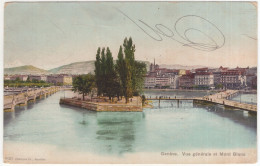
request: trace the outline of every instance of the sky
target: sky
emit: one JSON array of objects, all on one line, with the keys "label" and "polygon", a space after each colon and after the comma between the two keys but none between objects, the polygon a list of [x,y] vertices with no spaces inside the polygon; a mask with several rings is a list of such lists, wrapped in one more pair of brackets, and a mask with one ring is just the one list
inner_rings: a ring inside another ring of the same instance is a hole
[{"label": "sky", "polygon": [[187,66],[196,65],[200,65],[212,67],[217,67],[221,66],[234,67],[239,66],[244,67],[251,66],[249,67],[257,66],[257,7],[253,4],[249,2],[17,2],[5,4],[4,15],[4,67],[13,67],[25,65],[32,65],[44,69],[50,69],[75,62],[83,61],[94,60],[98,47],[109,47],[112,52],[114,59],[116,59],[120,45],[122,45],[125,37],[132,37],[134,43],[136,47],[135,58],[138,60],[143,60],[153,62],[154,58],[157,64],[178,64]]}]

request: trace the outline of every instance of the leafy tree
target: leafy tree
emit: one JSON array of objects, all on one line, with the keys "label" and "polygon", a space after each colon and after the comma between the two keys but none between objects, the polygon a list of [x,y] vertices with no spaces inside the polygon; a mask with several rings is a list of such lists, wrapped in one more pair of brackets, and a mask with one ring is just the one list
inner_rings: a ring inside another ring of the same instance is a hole
[{"label": "leafy tree", "polygon": [[135,55],[134,57],[135,49],[135,44],[134,46],[131,36],[128,41],[127,37],[124,39],[123,46],[120,46],[118,54],[118,58],[114,66],[112,54],[108,46],[107,49],[103,48],[102,49],[100,58],[100,48],[98,48],[96,56],[95,69],[95,74],[96,82],[98,90],[98,95],[102,94],[108,96],[110,100],[113,96],[117,96],[119,100],[119,96],[124,96],[126,100],[126,103],[128,103],[130,98],[134,95],[139,95],[142,91],[143,87],[144,77],[146,73],[146,65],[147,64],[135,61]]},{"label": "leafy tree", "polygon": [[126,38],[125,37],[123,45],[124,49],[125,59],[128,64],[128,69],[130,73],[131,77],[131,86],[132,86],[131,88],[134,93],[136,90],[136,77],[135,60],[134,54],[135,50],[135,45],[133,45],[132,39],[130,36],[129,40]]},{"label": "leafy tree", "polygon": [[147,73],[146,64],[142,62],[135,61],[135,88],[134,95],[136,96],[141,95],[139,94],[143,92],[144,81],[146,73]]},{"label": "leafy tree", "polygon": [[126,104],[127,103],[129,102],[129,98],[132,97],[132,87],[131,76],[130,65],[128,61],[124,58],[122,46],[120,46],[118,55],[117,66],[117,71],[119,75],[122,91],[123,94],[126,100]]},{"label": "leafy tree", "polygon": [[39,81],[36,79],[32,79],[33,84],[34,83],[38,83]]},{"label": "leafy tree", "polygon": [[142,105],[144,105],[146,101],[146,99],[145,95],[142,95]]},{"label": "leafy tree", "polygon": [[117,94],[115,90],[116,83],[117,79],[116,71],[115,70],[115,66],[114,66],[112,54],[109,48],[110,47],[107,47],[106,52],[106,68],[105,77],[103,78],[107,79],[105,81],[105,91],[110,100]]},{"label": "leafy tree", "polygon": [[28,75],[26,82],[31,82],[30,79],[30,77]]},{"label": "leafy tree", "polygon": [[16,77],[15,82],[20,82],[22,80],[18,77]]},{"label": "leafy tree", "polygon": [[144,80],[144,77],[147,71],[146,68],[146,64],[144,63],[139,62],[135,60],[135,54],[134,56],[135,50],[136,50],[131,37],[129,39],[125,38],[123,46],[124,46],[124,50],[126,62],[127,60],[130,66],[129,69],[131,73],[131,78],[133,95],[138,96],[142,92]]},{"label": "leafy tree", "polygon": [[100,70],[101,68],[100,77],[100,85],[101,83],[100,88],[100,90],[102,94],[105,94],[106,92],[106,83],[105,85],[106,79],[106,61],[105,48],[102,48],[101,55],[101,65]]},{"label": "leafy tree", "polygon": [[223,84],[219,84],[215,85],[216,89],[222,89],[223,88]]},{"label": "leafy tree", "polygon": [[92,90],[95,86],[95,76],[91,74],[86,74],[88,75],[82,75],[78,76],[73,79],[73,90],[74,92],[78,92],[83,95],[83,100],[85,99],[85,95],[91,92]]},{"label": "leafy tree", "polygon": [[95,74],[97,89],[97,93],[99,97],[102,93],[102,82],[101,63],[100,50],[100,46],[97,51],[95,65]]}]

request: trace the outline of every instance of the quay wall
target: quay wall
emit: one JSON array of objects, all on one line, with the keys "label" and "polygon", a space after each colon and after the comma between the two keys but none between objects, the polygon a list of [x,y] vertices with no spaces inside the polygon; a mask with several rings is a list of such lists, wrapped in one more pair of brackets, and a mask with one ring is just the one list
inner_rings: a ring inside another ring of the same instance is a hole
[{"label": "quay wall", "polygon": [[142,106],[140,105],[135,105],[119,104],[101,103],[97,103],[85,101],[69,98],[61,98],[60,100],[60,104],[63,104],[78,107],[94,111],[100,112],[104,111],[103,112],[109,111],[110,112],[141,112],[142,110]]}]

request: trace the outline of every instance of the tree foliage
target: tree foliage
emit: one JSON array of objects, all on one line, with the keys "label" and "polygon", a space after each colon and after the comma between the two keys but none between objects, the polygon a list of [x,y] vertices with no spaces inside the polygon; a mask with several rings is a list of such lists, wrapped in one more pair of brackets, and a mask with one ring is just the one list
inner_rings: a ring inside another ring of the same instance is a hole
[{"label": "tree foliage", "polygon": [[101,63],[100,50],[101,52],[100,48],[100,46],[97,51],[95,65],[95,75],[96,81],[97,91],[98,89],[97,94],[100,95],[102,94],[102,86],[101,82],[102,84],[101,69]]},{"label": "tree foliage", "polygon": [[134,56],[135,52],[135,44],[134,46],[131,36],[129,39],[125,38],[122,46],[120,46],[118,54],[118,58],[115,65],[114,63],[111,51],[110,51],[109,47],[102,49],[100,58],[100,48],[98,48],[96,58],[95,66],[96,82],[98,90],[98,95],[104,95],[109,97],[110,99],[116,96],[119,98],[119,96],[124,96],[126,100],[126,103],[128,103],[130,98],[134,95],[139,95],[142,91],[144,79],[144,75],[146,74],[146,64],[136,61]]},{"label": "tree foliage", "polygon": [[95,76],[91,74],[86,74],[88,75],[82,75],[78,76],[73,79],[73,90],[74,92],[78,92],[83,95],[83,100],[86,98],[84,98],[86,94],[89,94],[96,85]]}]

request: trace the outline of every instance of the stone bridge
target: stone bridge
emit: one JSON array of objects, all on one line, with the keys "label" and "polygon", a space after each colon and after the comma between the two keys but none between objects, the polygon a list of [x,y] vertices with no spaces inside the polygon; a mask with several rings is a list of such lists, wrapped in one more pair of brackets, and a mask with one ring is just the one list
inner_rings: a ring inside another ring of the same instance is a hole
[{"label": "stone bridge", "polygon": [[51,87],[42,88],[34,90],[29,90],[25,92],[17,94],[8,95],[4,96],[4,110],[7,111],[14,111],[16,105],[27,105],[28,102],[31,101],[35,102],[37,98],[38,99],[39,99],[43,97],[46,98],[46,96],[50,95],[60,90],[60,87],[53,86]]}]

